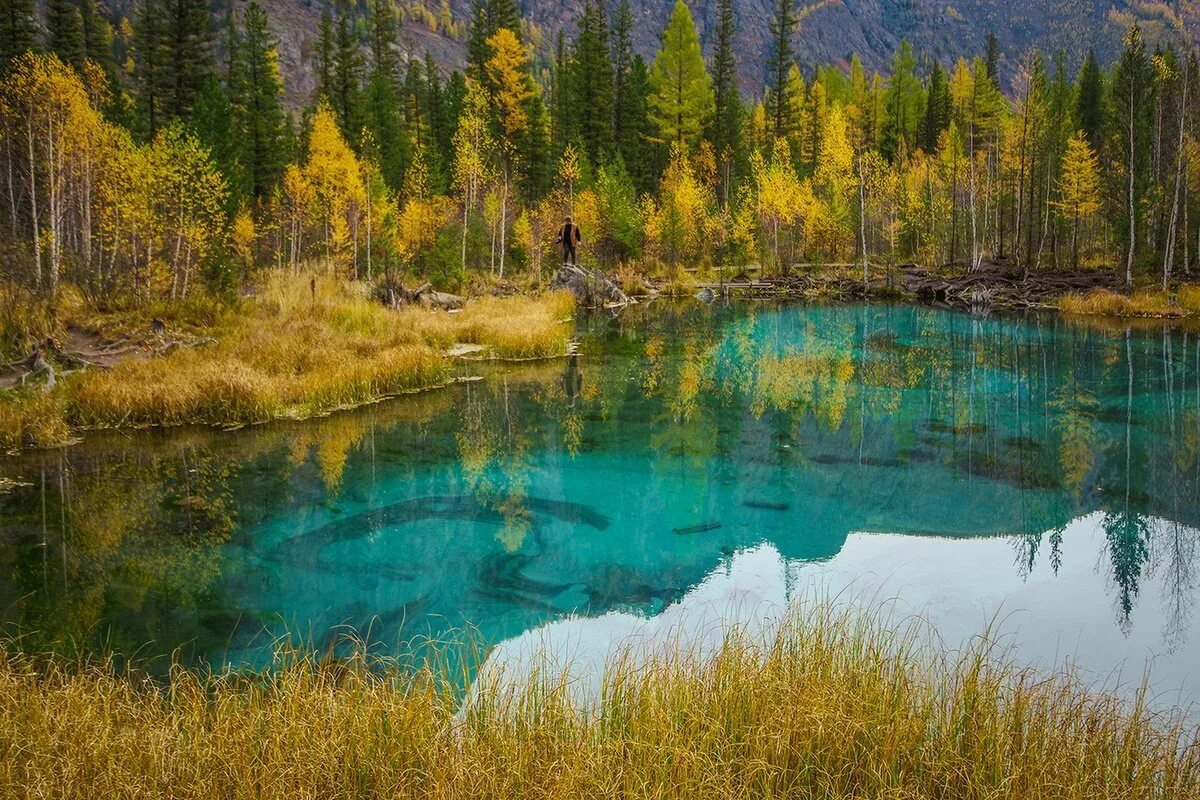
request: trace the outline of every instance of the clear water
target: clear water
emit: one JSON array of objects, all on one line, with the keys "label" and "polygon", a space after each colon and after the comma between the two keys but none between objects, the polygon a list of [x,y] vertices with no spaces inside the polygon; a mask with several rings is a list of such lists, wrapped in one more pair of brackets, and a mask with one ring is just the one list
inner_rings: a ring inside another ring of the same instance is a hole
[{"label": "clear water", "polygon": [[0,496],[0,617],[31,648],[104,648],[145,658],[173,654],[192,662],[260,664],[269,659],[272,637],[286,630],[326,649],[350,632],[388,649],[411,637],[473,627],[488,644],[563,626],[598,641],[686,613],[689,605],[789,599],[813,586],[887,592],[962,637],[1001,617],[1023,658],[1048,664],[1071,658],[1096,674],[1137,680],[1148,663],[1163,690],[1194,699],[1191,663],[1200,663],[1200,643],[1191,623],[1200,546],[1200,344],[1194,332],[1158,325],[1130,332],[1074,325],[1054,317],[986,318],[906,306],[705,306],[697,304],[643,306],[618,318],[581,321],[576,358],[514,366],[463,364],[461,374],[481,379],[313,421],[267,425],[235,431],[183,430],[90,436],[79,446],[0,461],[0,473],[23,484]]}]

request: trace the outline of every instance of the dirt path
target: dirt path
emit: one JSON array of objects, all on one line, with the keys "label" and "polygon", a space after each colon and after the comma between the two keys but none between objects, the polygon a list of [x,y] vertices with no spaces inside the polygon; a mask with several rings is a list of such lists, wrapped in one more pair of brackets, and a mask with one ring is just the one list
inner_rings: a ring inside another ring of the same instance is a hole
[{"label": "dirt path", "polygon": [[[51,358],[55,370],[59,373],[81,369],[109,368],[128,359],[146,359],[155,357],[156,349],[149,336],[132,339],[113,341],[95,332],[68,325],[66,336],[58,342],[58,346],[71,363],[61,363]],[[19,384],[29,370],[21,366],[0,369],[0,391],[8,390]]]}]

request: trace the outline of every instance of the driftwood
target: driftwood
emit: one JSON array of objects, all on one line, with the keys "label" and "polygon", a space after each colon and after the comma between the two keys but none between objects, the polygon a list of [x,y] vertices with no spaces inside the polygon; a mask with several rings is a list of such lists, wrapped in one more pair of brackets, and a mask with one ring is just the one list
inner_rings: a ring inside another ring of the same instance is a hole
[{"label": "driftwood", "polygon": [[848,276],[822,276],[802,273],[768,278],[753,278],[741,272],[728,281],[698,284],[698,289],[724,295],[735,294],[757,298],[802,297],[831,297],[851,300],[892,295],[902,292],[928,304],[975,310],[1019,310],[1049,308],[1052,300],[1066,293],[1087,291],[1098,287],[1116,288],[1118,276],[1110,272],[1090,271],[1071,272],[1051,271],[1026,272],[1000,263],[985,262],[979,269],[955,275],[932,273],[913,264],[900,265],[885,276],[880,274],[882,268],[872,267],[872,278],[865,283],[860,279]]},{"label": "driftwood", "polygon": [[567,289],[573,293],[580,306],[592,308],[617,305],[627,305],[632,301],[615,283],[606,277],[598,270],[589,270],[572,264],[563,264],[555,274],[551,282],[551,287],[555,289]]},{"label": "driftwood", "polygon": [[28,379],[39,376],[45,376],[44,390],[49,392],[56,384],[56,372],[46,353],[47,349],[58,349],[51,338],[35,343],[29,355],[20,360],[1,365],[0,368],[7,372],[19,373],[17,385],[24,386]]},{"label": "driftwood", "polygon": [[1049,301],[1071,292],[1084,292],[1097,288],[1115,288],[1119,278],[1114,273],[1094,271],[1065,272],[1061,271],[1044,271],[1032,272],[1010,269],[998,264],[986,263],[978,269],[957,276],[933,275],[913,265],[902,269],[901,286],[924,302],[960,308],[1018,310],[1050,307]]}]

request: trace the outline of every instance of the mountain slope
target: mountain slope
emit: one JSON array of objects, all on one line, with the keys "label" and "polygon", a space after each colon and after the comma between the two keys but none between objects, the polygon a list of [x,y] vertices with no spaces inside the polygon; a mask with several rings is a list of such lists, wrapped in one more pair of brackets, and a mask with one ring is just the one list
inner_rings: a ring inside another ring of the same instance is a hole
[{"label": "mountain slope", "polygon": [[[1125,33],[1133,22],[1141,24],[1149,42],[1195,43],[1200,37],[1200,0],[1175,0],[1171,3],[1118,0],[891,0],[799,0],[802,20],[795,41],[798,60],[806,69],[821,63],[848,64],[851,53],[857,53],[868,70],[887,71],[890,58],[902,39],[910,40],[926,67],[934,57],[947,65],[961,56],[983,55],[989,32],[996,34],[1002,54],[1001,75],[1006,84],[1011,78],[1021,53],[1033,46],[1048,54],[1063,48],[1073,69],[1090,46],[1104,64],[1115,59]],[[321,8],[320,0],[259,0],[267,9],[280,46],[280,57],[291,106],[307,103],[313,89],[313,55]],[[739,28],[738,47],[743,90],[751,97],[760,94],[771,44],[769,25],[774,0],[735,0]],[[581,3],[562,0],[522,0],[522,9],[547,55],[560,28],[569,42],[576,32]],[[401,29],[401,47],[407,56],[422,58],[427,49],[446,70],[464,66],[466,50],[463,42],[410,20]],[[635,46],[647,59],[653,56],[674,0],[631,0],[636,18]],[[716,0],[688,0],[707,55],[711,52],[716,25]],[[471,0],[450,0],[450,10],[462,29],[469,18]],[[124,7],[130,0],[109,0]],[[435,7],[438,0],[425,0],[427,6]],[[128,13],[125,8],[113,8],[116,14]],[[242,9],[246,0],[233,0]]]}]

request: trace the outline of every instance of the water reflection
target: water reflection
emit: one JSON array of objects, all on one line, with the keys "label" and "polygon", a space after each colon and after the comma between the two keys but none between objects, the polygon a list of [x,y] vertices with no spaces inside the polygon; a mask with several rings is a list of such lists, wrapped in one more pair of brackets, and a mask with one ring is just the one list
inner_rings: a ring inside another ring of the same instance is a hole
[{"label": "water reflection", "polygon": [[[786,563],[846,565],[847,540],[856,530],[892,534],[925,559],[933,587],[958,581],[953,553],[982,537],[1009,553],[1002,568],[1017,582],[1087,567],[1101,584],[1062,579],[1056,601],[1081,610],[1104,603],[1109,628],[1130,644],[1145,636],[1138,609],[1151,608],[1161,623],[1155,641],[1175,649],[1188,647],[1200,518],[1200,344],[1190,331],[1162,326],[1134,331],[1078,327],[1053,317],[985,319],[907,306],[780,308],[688,304],[637,308],[619,319],[594,318],[581,323],[576,357],[516,367],[465,365],[476,381],[310,422],[270,425],[233,432],[176,431],[90,437],[84,446],[7,460],[0,472],[23,483],[0,495],[0,610],[32,647],[110,647],[120,652],[158,654],[181,648],[184,658],[261,662],[265,633],[290,629],[329,647],[347,629],[393,644],[399,636],[472,625],[493,642],[570,615],[661,615],[740,552],[768,543]],[[1064,533],[1079,518],[1094,520],[1088,554],[1071,554]],[[995,591],[997,580],[991,571],[969,584],[978,595]]]}]

